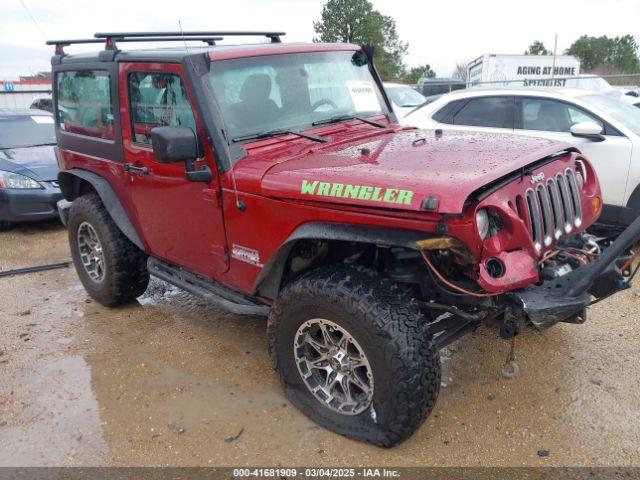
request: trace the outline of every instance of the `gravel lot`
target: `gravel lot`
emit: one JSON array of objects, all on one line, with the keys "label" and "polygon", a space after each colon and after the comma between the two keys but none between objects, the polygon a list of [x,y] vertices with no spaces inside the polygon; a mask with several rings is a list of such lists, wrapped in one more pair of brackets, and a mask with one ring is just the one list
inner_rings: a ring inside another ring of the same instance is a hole
[{"label": "gravel lot", "polygon": [[[226,314],[160,282],[154,282],[137,304],[111,311],[89,300],[72,268],[0,279],[0,379],[0,466],[53,465],[198,465],[455,466],[640,466],[640,291],[637,287],[593,307],[586,325],[561,324],[542,334],[531,331],[519,337],[517,355],[521,370],[516,380],[501,379],[500,368],[509,347],[497,337],[497,329],[485,327],[451,345],[444,355],[443,387],[434,413],[413,437],[394,449],[386,450],[345,439],[316,426],[286,401],[268,361],[264,320]],[[65,261],[70,258],[65,230],[57,223],[23,226],[0,234],[0,270]]]}]

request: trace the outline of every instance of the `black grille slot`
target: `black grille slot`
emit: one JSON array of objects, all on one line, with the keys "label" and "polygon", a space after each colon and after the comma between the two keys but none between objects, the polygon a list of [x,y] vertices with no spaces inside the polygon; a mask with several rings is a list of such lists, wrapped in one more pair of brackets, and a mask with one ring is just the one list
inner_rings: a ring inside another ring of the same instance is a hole
[{"label": "black grille slot", "polygon": [[[527,224],[535,247],[539,252],[544,247],[550,246],[554,240],[558,240],[562,235],[571,233],[573,229],[579,227],[582,223],[582,216],[580,194],[574,170],[567,168],[564,173],[559,173],[545,183],[540,183],[535,189],[530,188],[525,191],[524,200],[519,196],[515,199],[519,215]],[[529,218],[527,222],[524,216],[525,207]]]}]

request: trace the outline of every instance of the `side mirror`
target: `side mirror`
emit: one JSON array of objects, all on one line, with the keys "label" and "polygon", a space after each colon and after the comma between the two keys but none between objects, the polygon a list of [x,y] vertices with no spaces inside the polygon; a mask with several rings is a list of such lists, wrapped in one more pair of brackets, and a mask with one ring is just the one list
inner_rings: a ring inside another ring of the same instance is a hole
[{"label": "side mirror", "polygon": [[571,126],[570,131],[573,136],[579,138],[584,138],[596,142],[600,142],[605,140],[605,138],[602,134],[602,127],[593,122],[588,121],[577,123]]},{"label": "side mirror", "polygon": [[189,127],[174,127],[167,126],[163,127],[156,127],[151,130],[151,141],[155,159],[158,163],[168,163],[185,162],[185,176],[187,180],[196,182],[211,183],[213,176],[209,167],[205,165],[197,168],[195,162],[199,155],[198,141],[194,132]]},{"label": "side mirror", "polygon": [[167,126],[154,128],[150,131],[152,147],[154,152],[155,160],[160,163],[168,163],[181,162],[189,160],[195,160],[198,156],[198,148],[197,139],[194,132],[189,127],[174,127]]}]

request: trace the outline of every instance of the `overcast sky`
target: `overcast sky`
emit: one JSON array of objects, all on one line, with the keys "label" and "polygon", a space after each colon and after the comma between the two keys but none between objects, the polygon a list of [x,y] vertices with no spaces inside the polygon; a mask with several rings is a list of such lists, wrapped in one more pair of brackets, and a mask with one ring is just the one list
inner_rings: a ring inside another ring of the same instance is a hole
[{"label": "overcast sky", "polygon": [[[553,48],[554,34],[559,33],[558,48],[559,54],[582,34],[615,36],[630,33],[639,36],[640,0],[539,0],[535,1],[461,0],[440,1],[418,0],[373,0],[375,7],[383,13],[395,18],[400,39],[409,43],[409,51],[405,61],[410,67],[428,62],[439,76],[450,76],[456,62],[471,60],[484,53],[522,53],[535,40],[542,40],[549,49]],[[99,2],[88,0],[2,0],[0,23],[0,78],[14,79],[16,75],[49,69],[51,49],[43,45],[44,37],[48,39],[90,37],[97,31],[152,30],[176,30],[180,19],[184,30],[208,30],[259,29],[287,31],[286,41],[311,41],[313,37],[313,21],[319,19],[323,0],[181,0],[177,1],[139,0],[107,0]],[[39,25],[40,32],[25,8],[25,4]]]}]

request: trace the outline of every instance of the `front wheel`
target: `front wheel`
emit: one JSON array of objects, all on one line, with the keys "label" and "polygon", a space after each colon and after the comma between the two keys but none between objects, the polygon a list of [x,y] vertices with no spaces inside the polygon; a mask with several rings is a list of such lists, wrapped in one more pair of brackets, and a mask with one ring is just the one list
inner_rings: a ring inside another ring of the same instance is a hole
[{"label": "front wheel", "polygon": [[387,447],[398,444],[413,434],[434,407],[440,384],[440,362],[425,320],[417,308],[389,281],[368,270],[342,266],[328,266],[310,272],[286,287],[275,301],[268,321],[268,332],[271,357],[289,399],[304,413],[317,423],[333,431],[355,439]]}]

